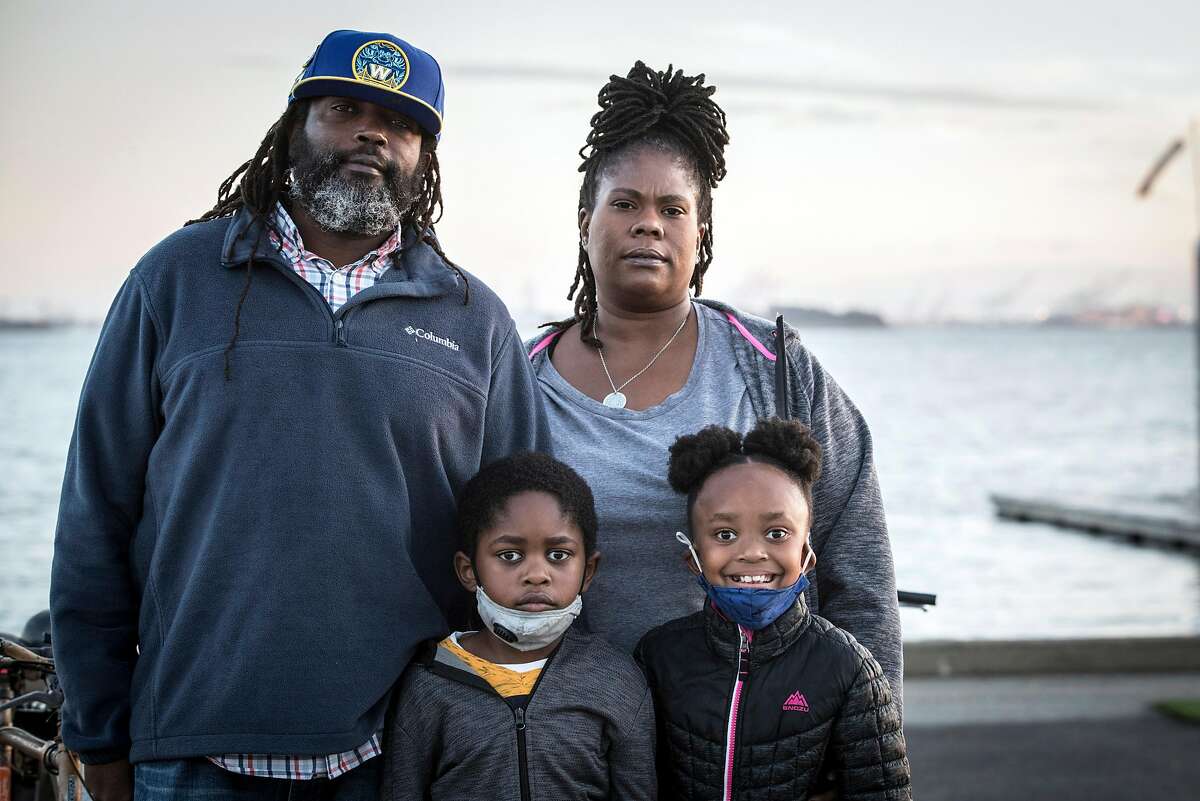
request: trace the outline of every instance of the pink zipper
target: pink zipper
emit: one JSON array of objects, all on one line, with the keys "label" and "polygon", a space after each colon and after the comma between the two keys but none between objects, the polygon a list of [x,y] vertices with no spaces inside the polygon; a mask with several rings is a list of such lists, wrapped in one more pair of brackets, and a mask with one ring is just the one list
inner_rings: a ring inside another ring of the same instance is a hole
[{"label": "pink zipper", "polygon": [[753,632],[739,627],[739,649],[736,678],[731,701],[727,730],[724,778],[722,800],[733,801],[733,773],[736,744],[737,723],[742,691],[749,668],[749,650]]},{"label": "pink zipper", "polygon": [[562,332],[560,331],[555,331],[542,339],[540,342],[538,342],[530,352],[528,358],[532,361],[535,356],[550,345]]},{"label": "pink zipper", "polygon": [[777,355],[771,352],[731,313],[725,315],[729,321],[745,339],[749,341],[765,358],[772,362],[776,361]]}]

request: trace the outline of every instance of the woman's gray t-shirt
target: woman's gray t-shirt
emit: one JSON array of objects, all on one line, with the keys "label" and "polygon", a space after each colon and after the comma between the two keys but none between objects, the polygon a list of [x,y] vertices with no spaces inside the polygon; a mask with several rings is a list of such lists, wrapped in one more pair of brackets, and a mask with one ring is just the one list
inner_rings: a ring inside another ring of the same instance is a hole
[{"label": "woman's gray t-shirt", "polygon": [[583,475],[594,493],[599,521],[598,547],[602,555],[599,571],[584,599],[583,618],[589,627],[629,653],[646,631],[665,622],[698,611],[704,595],[685,566],[686,549],[675,540],[674,532],[687,529],[685,497],[673,491],[667,480],[668,450],[677,437],[716,423],[746,433],[756,422],[746,384],[738,369],[731,336],[736,335],[730,323],[715,309],[693,302],[698,322],[698,342],[691,371],[685,385],[658,405],[642,411],[609,408],[580,392],[562,377],[548,358],[540,360],[537,373],[549,421],[554,455]]}]

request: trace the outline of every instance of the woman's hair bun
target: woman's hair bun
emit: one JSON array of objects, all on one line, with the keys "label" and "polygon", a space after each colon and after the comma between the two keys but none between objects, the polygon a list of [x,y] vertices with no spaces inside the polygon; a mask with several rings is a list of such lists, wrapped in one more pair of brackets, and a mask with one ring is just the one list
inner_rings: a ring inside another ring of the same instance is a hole
[{"label": "woman's hair bun", "polygon": [[743,438],[742,451],[747,456],[761,455],[776,461],[798,476],[805,484],[811,485],[819,479],[821,468],[821,447],[808,427],[798,421],[772,418],[762,420]]},{"label": "woman's hair bun", "polygon": [[670,484],[677,492],[688,494],[697,488],[717,466],[731,457],[742,452],[742,438],[737,432],[722,426],[710,425],[693,434],[679,437],[671,447],[668,477]]}]

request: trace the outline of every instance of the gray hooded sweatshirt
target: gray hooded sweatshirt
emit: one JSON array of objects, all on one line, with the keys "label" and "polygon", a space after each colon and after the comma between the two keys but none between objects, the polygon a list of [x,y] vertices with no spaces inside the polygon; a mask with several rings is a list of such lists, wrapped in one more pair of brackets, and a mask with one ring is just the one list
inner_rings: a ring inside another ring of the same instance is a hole
[{"label": "gray hooded sweatshirt", "polygon": [[530,695],[505,699],[451,650],[430,643],[404,673],[386,729],[384,795],[386,801],[563,801],[581,799],[635,801],[653,801],[656,797],[653,702],[643,676],[633,659],[598,637],[571,628],[544,667]]},{"label": "gray hooded sweatshirt", "polygon": [[[809,426],[822,448],[822,472],[814,488],[811,542],[817,557],[814,580],[806,594],[810,609],[851,634],[868,649],[883,668],[898,709],[902,708],[902,649],[893,560],[867,424],[853,403],[802,343],[797,329],[786,327],[788,416]],[[677,580],[663,581],[640,592],[635,602],[618,603],[618,608],[600,607],[611,594],[592,589],[591,617],[585,608],[585,620],[610,621],[594,629],[620,643],[635,640],[651,627],[700,609],[704,596],[686,576],[672,532],[687,527],[683,502],[666,486],[666,452],[674,436],[654,445],[654,453],[618,441],[621,432],[613,430],[614,420],[597,402],[596,423],[575,442],[561,442],[563,433],[549,403],[553,452],[583,475],[593,487],[601,517],[601,550],[606,556],[606,578],[621,580],[613,565],[671,560],[679,565]],[[703,364],[702,380],[719,382],[733,370],[744,386],[753,419],[775,416],[775,325],[707,298],[695,302],[717,312],[711,354],[721,354],[721,364]],[[671,524],[621,537],[604,523],[604,505],[616,503],[633,504],[637,509],[676,503],[679,519]],[[635,462],[640,469],[653,460],[663,463],[662,476],[639,476],[642,486],[636,499],[629,497],[628,486],[605,486],[614,479],[606,466],[597,466],[603,449]],[[541,334],[525,343],[545,393],[552,334]],[[681,427],[689,434],[713,423],[729,425],[727,409],[716,416],[693,420]],[[649,498],[651,478],[661,484],[662,499]],[[681,421],[668,421],[659,428],[677,430]]]}]

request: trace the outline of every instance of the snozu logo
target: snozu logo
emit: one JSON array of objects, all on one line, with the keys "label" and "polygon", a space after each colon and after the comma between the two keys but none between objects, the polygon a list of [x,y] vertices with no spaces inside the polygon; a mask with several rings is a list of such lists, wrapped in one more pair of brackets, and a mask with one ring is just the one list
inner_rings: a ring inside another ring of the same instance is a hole
[{"label": "snozu logo", "polygon": [[809,705],[803,693],[797,690],[790,695],[782,706],[783,711],[810,712]]},{"label": "snozu logo", "polygon": [[456,352],[461,350],[460,345],[451,339],[437,335],[431,331],[409,325],[405,327],[404,331],[408,334],[420,339],[426,340],[440,345]]}]

